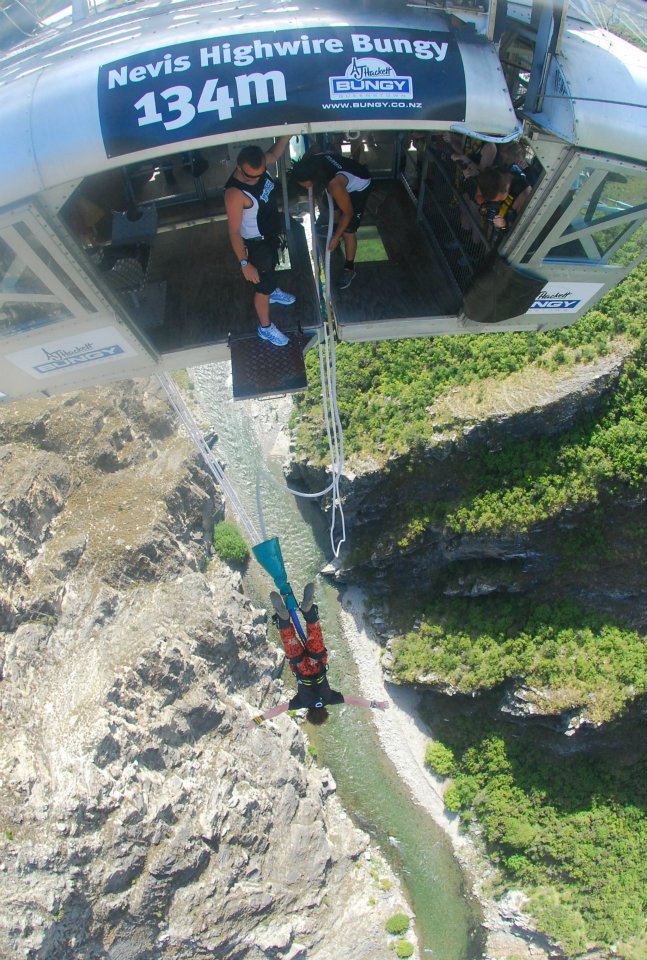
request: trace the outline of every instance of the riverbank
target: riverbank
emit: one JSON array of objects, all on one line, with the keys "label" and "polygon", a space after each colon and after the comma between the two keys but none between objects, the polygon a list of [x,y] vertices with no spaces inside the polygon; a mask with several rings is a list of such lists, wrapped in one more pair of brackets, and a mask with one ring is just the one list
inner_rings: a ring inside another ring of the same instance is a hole
[{"label": "riverbank", "polygon": [[340,618],[345,636],[359,669],[361,695],[371,699],[388,699],[391,704],[389,711],[372,713],[383,749],[394,765],[400,777],[409,789],[412,797],[433,819],[450,838],[456,857],[465,872],[468,884],[483,910],[483,926],[486,932],[486,957],[496,960],[540,960],[549,956],[549,946],[542,937],[533,931],[521,910],[521,897],[512,891],[499,902],[486,895],[485,888],[492,869],[480,854],[470,836],[459,831],[459,817],[447,812],[444,806],[443,795],[446,782],[432,773],[424,764],[426,745],[434,738],[418,713],[418,694],[415,688],[388,683],[385,679],[381,661],[383,649],[365,611],[366,597],[359,587],[348,587],[342,592]]}]

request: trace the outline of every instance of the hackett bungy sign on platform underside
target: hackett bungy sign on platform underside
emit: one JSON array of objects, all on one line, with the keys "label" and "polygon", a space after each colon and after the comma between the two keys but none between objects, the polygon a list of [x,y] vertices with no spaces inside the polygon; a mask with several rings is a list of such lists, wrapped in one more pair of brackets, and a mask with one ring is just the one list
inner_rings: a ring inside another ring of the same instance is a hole
[{"label": "hackett bungy sign on platform underside", "polygon": [[459,48],[452,34],[386,27],[285,30],[176,44],[101,66],[98,84],[99,113],[106,155],[111,157],[216,134],[287,124],[301,124],[343,120],[389,119],[410,121],[412,129],[421,120],[462,122],[465,118],[465,75]]},{"label": "hackett bungy sign on platform underside", "polygon": [[549,314],[575,313],[582,309],[603,287],[603,283],[583,282],[576,282],[569,284],[563,281],[547,282],[527,312],[534,315],[538,313]]},{"label": "hackett bungy sign on platform underside", "polygon": [[19,351],[7,355],[7,359],[17,367],[32,376],[39,379],[63,374],[82,373],[89,367],[138,355],[113,325],[84,333],[80,333]]}]

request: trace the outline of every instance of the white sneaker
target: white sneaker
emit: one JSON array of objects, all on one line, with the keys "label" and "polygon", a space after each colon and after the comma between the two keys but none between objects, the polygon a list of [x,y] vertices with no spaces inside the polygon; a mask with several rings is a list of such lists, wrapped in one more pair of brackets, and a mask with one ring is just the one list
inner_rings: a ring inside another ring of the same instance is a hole
[{"label": "white sneaker", "polygon": [[285,306],[294,304],[296,300],[295,296],[278,288],[276,288],[270,296],[269,303],[273,304],[277,303]]},{"label": "white sneaker", "polygon": [[258,335],[261,339],[266,340],[278,347],[282,347],[288,344],[288,337],[277,328],[274,323],[270,323],[268,327],[258,326]]},{"label": "white sneaker", "polygon": [[311,582],[304,587],[303,601],[300,606],[301,611],[305,614],[312,608],[314,601],[315,584]]},{"label": "white sneaker", "polygon": [[280,594],[273,590],[270,594],[270,600],[280,620],[290,620],[290,615]]}]

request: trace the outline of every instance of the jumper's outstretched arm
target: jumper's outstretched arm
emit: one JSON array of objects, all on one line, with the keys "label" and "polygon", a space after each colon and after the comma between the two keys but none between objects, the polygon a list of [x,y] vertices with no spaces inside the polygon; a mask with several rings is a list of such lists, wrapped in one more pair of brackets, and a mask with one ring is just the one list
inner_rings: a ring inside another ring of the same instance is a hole
[{"label": "jumper's outstretched arm", "polygon": [[251,729],[255,726],[262,724],[266,720],[277,716],[285,712],[289,709],[289,703],[285,702],[276,706],[253,718],[245,725],[246,729]]},{"label": "jumper's outstretched arm", "polygon": [[[389,706],[389,701],[383,701],[369,700],[364,698],[347,695],[342,695],[344,699],[344,703],[354,706],[372,709],[386,710]],[[289,709],[289,703],[283,703],[268,710],[261,714],[256,716],[246,723],[246,729],[251,729],[255,726],[261,725],[265,720],[275,717],[285,712]]]},{"label": "jumper's outstretched arm", "polygon": [[350,705],[373,709],[386,710],[389,706],[389,701],[382,701],[370,700],[360,697],[349,696],[344,694],[344,702]]}]

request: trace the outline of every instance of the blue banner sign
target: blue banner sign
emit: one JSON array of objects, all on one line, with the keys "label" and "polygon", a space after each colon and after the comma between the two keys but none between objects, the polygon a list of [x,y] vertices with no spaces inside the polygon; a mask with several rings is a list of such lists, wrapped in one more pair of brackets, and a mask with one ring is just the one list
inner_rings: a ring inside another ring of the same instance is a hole
[{"label": "blue banner sign", "polygon": [[285,30],[190,42],[149,51],[100,67],[98,93],[100,122],[107,156],[112,157],[202,137],[271,126],[344,121],[347,127],[357,120],[405,120],[414,130],[420,121],[465,121],[465,74],[459,49],[453,34],[389,27],[338,28]]}]

